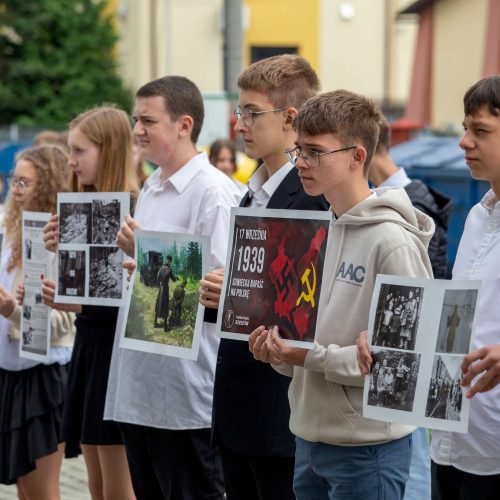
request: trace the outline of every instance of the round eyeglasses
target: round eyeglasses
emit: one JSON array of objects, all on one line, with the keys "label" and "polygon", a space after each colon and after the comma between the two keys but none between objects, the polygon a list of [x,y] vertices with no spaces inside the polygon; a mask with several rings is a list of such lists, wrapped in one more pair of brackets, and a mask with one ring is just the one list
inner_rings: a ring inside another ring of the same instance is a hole
[{"label": "round eyeglasses", "polygon": [[238,108],[233,110],[234,115],[237,122],[241,118],[245,126],[249,127],[253,126],[254,122],[254,117],[266,113],[283,111],[285,108],[280,108],[268,110],[256,111],[251,110],[246,108],[242,109]]},{"label": "round eyeglasses", "polygon": [[320,152],[308,150],[298,146],[296,148],[290,149],[286,149],[285,152],[290,162],[295,166],[298,161],[300,157],[308,167],[314,168],[320,166],[320,157],[326,155],[349,150],[357,148],[356,146],[352,146],[338,149],[326,152]]},{"label": "round eyeglasses", "polygon": [[19,179],[15,177],[10,177],[8,180],[9,186],[11,189],[14,188],[18,189],[21,193],[24,193],[33,182],[34,181],[27,181],[23,179]]}]

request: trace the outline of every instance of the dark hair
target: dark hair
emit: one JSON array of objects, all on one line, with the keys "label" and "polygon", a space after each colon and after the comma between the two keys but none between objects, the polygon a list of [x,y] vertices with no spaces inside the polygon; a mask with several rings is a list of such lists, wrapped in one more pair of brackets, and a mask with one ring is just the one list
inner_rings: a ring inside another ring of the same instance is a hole
[{"label": "dark hair", "polygon": [[314,96],[319,91],[320,83],[316,73],[307,60],[297,55],[285,54],[268,58],[255,62],[242,72],[238,80],[238,87],[242,90],[256,91],[266,94],[275,107],[282,108],[292,106],[298,109],[303,105],[306,100]]},{"label": "dark hair", "polygon": [[378,140],[379,132],[380,113],[373,101],[361,95],[345,90],[338,90],[319,95],[307,101],[298,113],[294,120],[293,125],[296,131],[311,136],[326,134],[333,134],[338,136],[343,147],[353,146],[356,141],[365,148],[367,155],[364,165],[364,172],[366,176]]},{"label": "dark hair", "polygon": [[496,75],[487,78],[483,78],[468,89],[464,96],[464,115],[472,115],[478,112],[481,107],[487,106],[490,113],[495,116],[500,116],[500,75]]},{"label": "dark hair", "polygon": [[136,93],[136,97],[152,97],[159,96],[163,97],[165,105],[165,110],[173,121],[177,120],[181,115],[189,115],[193,120],[193,127],[191,133],[191,141],[196,145],[204,120],[204,106],[202,96],[198,88],[193,82],[186,78],[181,76],[168,76],[150,82],[142,86]]},{"label": "dark hair", "polygon": [[171,255],[167,255],[166,259],[167,257],[167,260],[172,260],[172,256]]},{"label": "dark hair", "polygon": [[229,149],[230,153],[231,153],[233,165],[233,169],[236,170],[236,150],[233,141],[226,139],[218,139],[211,144],[210,149],[209,160],[211,164],[215,166],[218,157],[221,151],[225,148]]},{"label": "dark hair", "polygon": [[389,122],[385,116],[381,115],[381,119],[379,122],[379,137],[377,145],[374,153],[379,153],[388,152],[390,148],[391,142],[391,128]]}]

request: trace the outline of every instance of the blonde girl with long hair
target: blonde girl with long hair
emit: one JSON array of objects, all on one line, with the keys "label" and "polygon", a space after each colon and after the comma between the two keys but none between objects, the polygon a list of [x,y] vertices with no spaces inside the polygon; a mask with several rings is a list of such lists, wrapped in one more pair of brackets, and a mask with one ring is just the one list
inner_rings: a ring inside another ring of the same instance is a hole
[{"label": "blonde girl with long hair", "polygon": [[[87,467],[90,494],[93,500],[128,500],[134,498],[125,450],[117,422],[103,421],[105,397],[118,311],[117,307],[89,306],[54,304],[55,282],[47,280],[43,288],[44,301],[53,307],[77,312],[76,329],[76,338],[69,377],[67,401],[64,417],[64,437],[68,443],[80,443]],[[70,122],[68,142],[70,151],[68,165],[73,172],[72,181],[73,192],[130,192],[134,202],[139,191],[134,166],[132,148],[132,129],[126,113],[112,106],[102,106],[83,113]],[[55,250],[58,239],[58,219],[55,215],[45,229],[45,240],[47,248]]]},{"label": "blonde girl with long hair", "polygon": [[51,310],[51,323],[52,335],[48,361],[43,363],[19,357],[20,322],[23,307],[16,302],[15,294],[22,280],[22,211],[56,212],[56,193],[68,190],[67,155],[59,147],[51,145],[28,148],[19,154],[10,182],[10,188],[3,221],[5,229],[3,249],[0,260],[0,482],[4,484],[17,483],[18,495],[21,500],[60,500],[59,478],[64,449],[62,434],[63,405],[69,364],[74,337],[74,314]]}]

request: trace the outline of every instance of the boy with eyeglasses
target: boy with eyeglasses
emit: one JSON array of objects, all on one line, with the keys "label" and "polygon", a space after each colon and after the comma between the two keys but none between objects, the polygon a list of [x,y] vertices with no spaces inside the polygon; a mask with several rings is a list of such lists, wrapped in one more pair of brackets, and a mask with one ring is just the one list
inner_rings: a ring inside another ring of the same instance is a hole
[{"label": "boy with eyeglasses", "polygon": [[409,470],[414,427],[372,420],[362,417],[363,378],[357,363],[356,341],[360,333],[367,329],[371,300],[377,273],[426,277],[433,275],[426,249],[435,227],[431,219],[413,208],[404,190],[396,188],[371,191],[368,185],[368,167],[378,139],[380,114],[370,100],[349,91],[341,90],[320,95],[308,101],[293,122],[298,135],[295,148],[289,152],[291,161],[297,168],[306,193],[315,196],[323,194],[330,203],[333,213],[319,306],[314,349],[308,350],[289,346],[280,338],[278,325],[267,331],[263,325],[250,334],[249,346],[256,359],[273,364],[277,371],[292,378],[289,394],[291,409],[290,428],[296,436],[296,458],[294,488],[297,498],[306,500],[327,499],[345,500],[402,499]]},{"label": "boy with eyeglasses", "polygon": [[[219,348],[214,393],[214,412],[212,425],[215,439],[220,448],[224,470],[227,500],[253,499],[272,500],[279,498],[283,500],[293,499],[293,479],[295,443],[289,428],[290,411],[287,398],[289,379],[280,375],[267,366],[255,361],[250,354],[246,342],[222,339]],[[284,55],[266,59],[253,64],[240,75],[238,85],[240,89],[239,108],[234,112],[237,119],[235,130],[242,136],[248,156],[263,162],[248,183],[249,189],[240,206],[265,208],[319,210],[329,209],[323,196],[310,197],[304,192],[296,170],[286,157],[285,149],[293,147],[296,136],[292,123],[299,109],[306,100],[316,94],[319,88],[318,77],[308,62],[300,56]],[[223,269],[208,274],[200,284],[200,302],[207,307],[218,308],[223,275]]]}]

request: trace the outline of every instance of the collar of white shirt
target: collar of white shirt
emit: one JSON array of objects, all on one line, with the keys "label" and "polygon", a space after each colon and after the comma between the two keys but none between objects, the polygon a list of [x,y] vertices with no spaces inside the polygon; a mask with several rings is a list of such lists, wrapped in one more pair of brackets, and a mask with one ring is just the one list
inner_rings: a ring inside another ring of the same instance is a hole
[{"label": "collar of white shirt", "polygon": [[146,181],[143,188],[146,192],[149,189],[156,191],[163,190],[167,184],[171,184],[178,193],[182,193],[198,172],[208,164],[208,158],[206,152],[200,152],[192,158],[171,176],[167,178],[162,178],[162,172],[160,166]]},{"label": "collar of white shirt", "polygon": [[392,175],[383,181],[378,187],[399,187],[403,188],[410,184],[411,180],[406,173],[404,168],[401,167]]},{"label": "collar of white shirt", "polygon": [[268,177],[268,173],[265,164],[261,165],[248,181],[249,194],[251,198],[255,197],[260,199],[265,198],[267,202],[272,196],[283,180],[294,167],[290,162],[287,162],[277,171],[270,177]]}]

